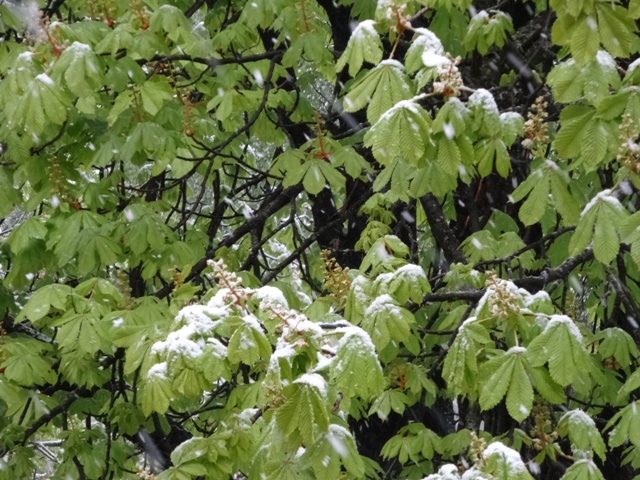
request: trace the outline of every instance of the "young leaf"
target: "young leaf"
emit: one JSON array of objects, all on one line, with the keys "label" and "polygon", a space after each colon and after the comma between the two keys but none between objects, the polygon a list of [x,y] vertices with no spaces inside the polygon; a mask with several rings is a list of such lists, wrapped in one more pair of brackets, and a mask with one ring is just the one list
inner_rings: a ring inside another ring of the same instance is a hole
[{"label": "young leaf", "polygon": [[565,473],[561,478],[561,480],[605,480],[602,474],[595,464],[591,459],[582,459],[575,462],[572,466],[567,469]]},{"label": "young leaf", "polygon": [[388,110],[401,101],[410,99],[413,95],[413,88],[409,79],[404,72],[402,64],[394,60],[386,60],[381,62],[373,69],[358,77],[343,100],[345,112],[355,112],[367,106],[367,118],[372,125]]},{"label": "young leaf", "polygon": [[443,369],[443,377],[447,383],[448,390],[457,395],[463,395],[476,390],[478,372],[477,357],[477,351],[481,346],[491,342],[488,331],[481,324],[477,322],[475,317],[471,317],[461,326],[456,337],[445,358]]},{"label": "young leaf", "polygon": [[605,458],[606,447],[593,419],[582,410],[576,409],[566,413],[559,419],[557,430],[560,436],[568,436],[575,448],[581,450],[592,449],[603,461]]},{"label": "young leaf", "polygon": [[582,372],[582,367],[588,360],[588,355],[582,344],[583,338],[577,326],[569,317],[562,315],[553,315],[548,322],[543,332],[532,341],[527,348],[526,356],[531,366],[536,367],[548,362],[550,375],[555,382],[562,386],[566,386],[573,382]]},{"label": "young leaf", "polygon": [[428,113],[416,103],[410,100],[399,102],[385,112],[364,136],[364,145],[371,146],[375,157],[383,165],[387,165],[393,160],[398,157],[411,165],[416,165],[423,156],[430,140],[429,119]]},{"label": "young leaf", "polygon": [[493,478],[504,480],[533,480],[518,452],[495,440],[487,446],[483,453],[486,462],[482,470],[493,475]]},{"label": "young leaf", "polygon": [[359,72],[364,61],[373,64],[379,63],[382,58],[383,52],[382,42],[378,33],[375,29],[375,21],[371,20],[366,20],[359,23],[353,31],[344,52],[336,64],[336,72],[340,72],[349,63],[348,73],[353,77]]},{"label": "young leaf", "polygon": [[326,404],[326,382],[317,374],[306,374],[284,389],[285,401],[276,412],[275,417],[278,427],[284,435],[298,437],[306,444],[311,444],[322,434],[328,432],[329,420]]},{"label": "young leaf", "polygon": [[524,358],[525,349],[521,347],[513,347],[506,352],[501,353],[482,366],[480,373],[481,378],[483,378],[480,396],[480,406],[484,411],[492,408],[499,403],[506,394],[506,403],[509,413],[516,421],[521,422],[530,414],[533,403],[533,390],[529,379],[525,371]]}]

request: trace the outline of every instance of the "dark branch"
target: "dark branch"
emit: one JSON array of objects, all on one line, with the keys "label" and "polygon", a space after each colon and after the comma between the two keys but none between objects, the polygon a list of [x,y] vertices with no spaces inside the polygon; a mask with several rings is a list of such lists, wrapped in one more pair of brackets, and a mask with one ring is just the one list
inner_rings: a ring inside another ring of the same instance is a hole
[{"label": "dark branch", "polygon": [[444,216],[442,209],[437,199],[433,194],[429,193],[420,198],[420,202],[425,212],[433,235],[439,248],[442,250],[446,259],[450,263],[468,263],[459,247],[459,242]]}]

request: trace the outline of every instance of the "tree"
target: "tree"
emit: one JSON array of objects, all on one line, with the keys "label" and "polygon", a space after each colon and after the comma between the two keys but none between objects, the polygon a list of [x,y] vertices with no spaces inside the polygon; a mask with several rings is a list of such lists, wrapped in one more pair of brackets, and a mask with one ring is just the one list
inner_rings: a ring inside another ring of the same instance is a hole
[{"label": "tree", "polygon": [[0,478],[243,478],[578,479],[631,478],[640,466],[639,356],[640,330],[640,146],[640,110],[637,23],[640,1],[310,0],[105,0],[17,3],[0,0],[0,219],[0,311]]}]

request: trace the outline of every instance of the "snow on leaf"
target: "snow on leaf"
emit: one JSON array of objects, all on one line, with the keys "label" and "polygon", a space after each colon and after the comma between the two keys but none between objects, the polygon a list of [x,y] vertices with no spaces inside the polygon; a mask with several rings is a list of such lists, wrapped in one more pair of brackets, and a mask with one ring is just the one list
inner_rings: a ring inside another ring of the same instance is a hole
[{"label": "snow on leaf", "polygon": [[501,478],[529,480],[533,478],[529,473],[523,460],[518,452],[497,441],[489,444],[483,452],[487,464],[483,470],[488,473],[492,473],[497,478]]},{"label": "snow on leaf", "polygon": [[568,436],[575,448],[579,450],[585,450],[591,448],[603,461],[605,458],[605,453],[606,449],[605,444],[593,419],[585,412],[579,409],[574,409],[564,414],[559,420],[557,430],[560,436],[564,437]]}]

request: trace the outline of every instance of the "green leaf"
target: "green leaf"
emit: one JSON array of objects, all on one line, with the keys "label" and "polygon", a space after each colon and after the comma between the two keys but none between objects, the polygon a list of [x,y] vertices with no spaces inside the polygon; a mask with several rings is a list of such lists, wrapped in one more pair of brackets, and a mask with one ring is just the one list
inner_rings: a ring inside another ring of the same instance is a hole
[{"label": "green leaf", "polygon": [[413,462],[417,462],[424,458],[429,459],[433,458],[435,452],[441,453],[441,439],[434,432],[427,428],[421,423],[411,423],[400,429],[396,435],[386,442],[381,451],[381,456],[387,460],[396,456],[401,464],[405,464],[410,460]]},{"label": "green leaf", "polygon": [[573,57],[578,65],[586,64],[594,58],[599,48],[600,38],[598,31],[598,23],[595,17],[591,16],[582,16],[576,23],[572,30],[572,34],[569,43]]},{"label": "green leaf", "polygon": [[317,440],[321,434],[328,432],[329,420],[327,409],[324,399],[326,384],[319,374],[305,374],[284,390],[286,400],[278,409],[275,414],[276,423],[285,436],[297,436],[306,444],[310,444]]},{"label": "green leaf", "polygon": [[610,190],[603,190],[586,206],[581,215],[575,232],[571,240],[569,248],[574,256],[586,248],[592,237],[594,243],[593,247],[596,259],[603,263],[610,263],[616,256],[619,250],[620,240],[615,225],[623,222],[627,218],[628,213],[616,198],[612,196]]},{"label": "green leaf", "polygon": [[337,347],[336,359],[332,363],[332,376],[335,380],[337,388],[348,398],[356,395],[366,400],[370,400],[381,394],[385,386],[385,382],[380,364],[377,358],[375,348],[368,334],[363,330],[357,327],[349,327],[339,330],[335,333],[342,333],[343,335]]},{"label": "green leaf", "polygon": [[521,347],[513,347],[508,351],[500,354],[481,367],[480,375],[483,379],[480,397],[480,405],[483,410],[491,409],[500,402],[505,395],[507,408],[511,417],[520,423],[529,416],[533,403],[533,389],[525,370],[523,353],[527,350]]},{"label": "green leaf", "polygon": [[142,411],[144,415],[148,417],[152,412],[156,412],[162,414],[168,410],[170,404],[170,400],[174,395],[168,380],[161,375],[154,375],[148,377],[142,391]]},{"label": "green leaf", "polygon": [[393,159],[399,157],[410,165],[416,165],[423,156],[426,148],[430,141],[430,135],[429,126],[430,120],[427,112],[415,102],[406,100],[398,103],[384,113],[364,136],[364,146],[371,146],[375,157],[383,165],[389,165]]},{"label": "green leaf", "polygon": [[453,176],[458,172],[458,168],[462,162],[460,151],[455,141],[443,135],[438,140],[437,158],[438,164],[442,171]]},{"label": "green leaf", "polygon": [[314,195],[318,194],[325,187],[326,181],[324,177],[317,161],[312,161],[308,167],[307,166],[306,172],[303,178],[303,184],[306,191]]},{"label": "green leaf", "polygon": [[585,127],[582,137],[583,145],[581,149],[581,157],[587,165],[587,167],[593,169],[599,165],[604,160],[608,148],[609,134],[603,121],[593,119]]},{"label": "green leaf", "polygon": [[364,478],[365,469],[364,464],[357,450],[355,442],[351,433],[346,429],[340,425],[331,423],[329,426],[327,433],[321,437],[318,441],[305,451],[302,457],[302,462],[310,464],[317,478],[338,478],[341,474],[341,463],[351,475],[357,478]]},{"label": "green leaf", "polygon": [[536,390],[544,399],[553,404],[563,404],[566,400],[566,396],[562,387],[552,379],[546,368],[538,367],[526,369]]},{"label": "green leaf", "polygon": [[494,11],[490,14],[487,11],[483,10],[474,15],[471,19],[464,41],[464,45],[467,50],[477,49],[482,54],[486,54],[491,46],[495,45],[499,47],[503,46],[506,40],[507,34],[513,32],[513,25],[509,16],[500,10]]},{"label": "green leaf", "polygon": [[538,170],[529,176],[527,180],[527,184],[522,183],[514,193],[514,199],[520,198],[530,185],[531,189],[526,201],[522,205],[519,211],[519,217],[525,225],[531,225],[538,222],[544,214],[549,198],[549,193],[550,189],[549,180],[544,174],[542,170]]},{"label": "green leaf", "polygon": [[600,40],[607,51],[616,57],[628,57],[633,50],[633,46],[636,28],[635,23],[627,10],[616,4],[600,3],[596,3],[596,8],[598,23],[598,31]]},{"label": "green leaf", "polygon": [[253,365],[261,358],[268,360],[271,354],[271,346],[269,342],[255,318],[249,317],[245,317],[245,322],[236,329],[229,340],[228,351],[228,357],[230,362],[237,363],[241,362],[247,365]]},{"label": "green leaf", "polygon": [[493,475],[493,478],[504,480],[510,479],[519,480],[533,480],[521,458],[519,453],[499,442],[495,441],[487,446],[483,453],[486,462],[482,470]]},{"label": "green leaf", "polygon": [[478,349],[483,345],[491,342],[488,331],[479,323],[477,323],[475,317],[470,317],[460,328],[456,337],[445,358],[443,369],[443,377],[447,383],[448,389],[455,394],[465,394],[476,390],[478,371],[477,359]]},{"label": "green leaf", "polygon": [[7,241],[13,253],[18,254],[27,247],[32,240],[37,239],[44,239],[47,234],[47,229],[39,217],[31,217],[26,220],[16,227],[9,235]]},{"label": "green leaf", "polygon": [[63,51],[59,58],[55,63],[52,70],[52,77],[59,82],[64,79],[67,87],[73,94],[85,96],[90,95],[104,83],[100,63],[92,48],[87,44],[76,41]]},{"label": "green leaf", "polygon": [[638,427],[640,424],[640,401],[635,401],[630,403],[612,417],[605,427],[607,430],[615,425],[615,428],[609,434],[609,445],[612,449],[622,445],[629,440],[634,446],[640,446],[640,431]]},{"label": "green leaf", "polygon": [[32,321],[36,321],[41,319],[48,315],[51,311],[52,307],[59,311],[65,311],[67,300],[73,293],[73,289],[67,285],[59,284],[52,284],[39,288],[28,301],[16,319],[19,321],[26,318]]},{"label": "green leaf", "polygon": [[399,305],[390,295],[386,294],[378,297],[368,306],[364,313],[364,320],[362,324],[363,329],[370,335],[372,340],[378,351],[382,350],[390,343],[403,342],[407,340],[411,334],[410,325],[415,322],[413,315],[409,311]]},{"label": "green leaf", "polygon": [[548,362],[551,378],[561,386],[566,386],[573,382],[582,372],[583,367],[588,361],[588,355],[582,344],[583,338],[575,324],[569,317],[562,315],[552,315],[543,332],[534,339],[528,346],[526,356],[531,366],[536,367]]},{"label": "green leaf", "polygon": [[395,60],[385,60],[373,69],[356,78],[355,82],[350,88],[343,100],[345,112],[355,112],[367,106],[367,118],[372,125],[388,110],[401,101],[413,98],[413,88],[409,79],[404,72],[404,66]]},{"label": "green leaf", "polygon": [[556,137],[553,144],[560,156],[566,158],[575,158],[581,153],[583,145],[584,133],[588,124],[590,123],[595,113],[592,107],[581,105],[570,105],[563,109],[560,116],[560,122],[561,128]]},{"label": "green leaf", "polygon": [[605,458],[606,447],[593,419],[588,414],[581,410],[577,409],[566,413],[559,419],[557,430],[560,436],[566,437],[567,435],[576,449],[581,450],[592,449],[603,461]]},{"label": "green leaf", "polygon": [[358,73],[364,61],[373,64],[379,63],[382,58],[383,52],[382,42],[379,35],[375,29],[375,22],[372,20],[366,20],[359,23],[353,31],[344,52],[336,64],[336,72],[340,72],[349,63],[349,75],[354,76]]},{"label": "green leaf", "polygon": [[605,480],[602,474],[591,459],[582,459],[575,462],[572,466],[567,469],[565,473],[561,478],[561,480]]}]

